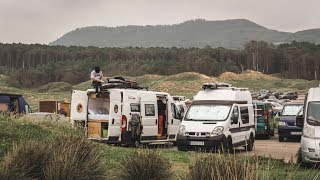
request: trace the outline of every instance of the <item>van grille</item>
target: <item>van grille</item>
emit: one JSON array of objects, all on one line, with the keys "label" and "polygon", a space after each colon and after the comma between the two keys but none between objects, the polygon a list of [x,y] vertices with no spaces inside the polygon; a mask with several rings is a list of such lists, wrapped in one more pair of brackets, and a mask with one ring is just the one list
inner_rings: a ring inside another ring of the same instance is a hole
[{"label": "van grille", "polygon": [[189,132],[189,135],[192,136],[206,136],[206,132]]},{"label": "van grille", "polygon": [[296,126],[295,123],[296,122],[287,122],[287,126]]}]

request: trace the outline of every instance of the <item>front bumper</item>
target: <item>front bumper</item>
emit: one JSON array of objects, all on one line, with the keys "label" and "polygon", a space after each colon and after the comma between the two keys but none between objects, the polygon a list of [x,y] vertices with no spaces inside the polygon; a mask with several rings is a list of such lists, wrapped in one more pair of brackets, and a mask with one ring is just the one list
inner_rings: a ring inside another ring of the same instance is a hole
[{"label": "front bumper", "polygon": [[278,132],[279,136],[289,138],[296,138],[301,137],[302,133],[302,131],[300,127],[288,126],[278,126]]},{"label": "front bumper", "polygon": [[[205,149],[210,150],[220,148],[224,145],[226,145],[227,139],[224,134],[223,134],[216,136],[210,137],[206,137],[200,136],[202,137],[194,136],[182,136],[178,134],[177,139],[177,146],[179,150],[192,150]],[[198,144],[203,142],[203,145],[193,145],[191,144],[195,142],[195,144],[199,143]]]},{"label": "front bumper", "polygon": [[[306,163],[320,163],[320,146],[319,148],[320,143],[320,139],[315,139],[302,136],[301,141],[301,149],[302,161]],[[311,150],[312,148],[312,152]]]}]

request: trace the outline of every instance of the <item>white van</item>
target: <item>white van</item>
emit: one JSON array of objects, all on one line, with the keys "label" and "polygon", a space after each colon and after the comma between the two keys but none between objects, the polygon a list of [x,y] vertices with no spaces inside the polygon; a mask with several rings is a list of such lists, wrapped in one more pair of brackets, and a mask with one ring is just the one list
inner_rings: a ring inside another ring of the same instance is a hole
[{"label": "white van", "polygon": [[71,114],[70,118],[73,123],[82,125],[86,130],[86,135],[89,139],[106,141],[108,143],[116,143],[124,145],[131,145],[138,146],[142,143],[169,142],[175,142],[177,131],[182,119],[178,110],[170,94],[163,92],[157,92],[133,89],[106,89],[97,95],[94,89],[90,89],[86,91],[72,90],[71,109]]},{"label": "white van", "polygon": [[248,151],[252,150],[255,138],[254,114],[251,95],[247,89],[243,89],[232,87],[228,84],[222,83],[208,83],[203,85],[203,90],[201,91],[195,96],[191,106],[188,110],[179,128],[177,139],[177,144],[178,150],[199,149],[206,149],[210,150],[223,147],[225,151],[233,150],[234,147],[240,146],[244,146]]},{"label": "white van", "polygon": [[299,127],[303,127],[302,131],[301,144],[301,159],[303,163],[320,163],[320,87],[316,87],[314,88],[310,88],[305,98],[304,107],[297,115],[296,124]]}]

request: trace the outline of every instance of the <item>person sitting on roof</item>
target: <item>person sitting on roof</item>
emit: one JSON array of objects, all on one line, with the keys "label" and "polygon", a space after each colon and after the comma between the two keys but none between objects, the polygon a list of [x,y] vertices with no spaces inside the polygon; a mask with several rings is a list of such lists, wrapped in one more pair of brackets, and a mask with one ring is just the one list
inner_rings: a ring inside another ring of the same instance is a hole
[{"label": "person sitting on roof", "polygon": [[96,91],[96,93],[102,92],[101,91],[102,83],[105,81],[102,81],[103,75],[102,71],[101,71],[99,66],[97,66],[91,73],[90,77],[92,82],[92,84],[94,87]]}]

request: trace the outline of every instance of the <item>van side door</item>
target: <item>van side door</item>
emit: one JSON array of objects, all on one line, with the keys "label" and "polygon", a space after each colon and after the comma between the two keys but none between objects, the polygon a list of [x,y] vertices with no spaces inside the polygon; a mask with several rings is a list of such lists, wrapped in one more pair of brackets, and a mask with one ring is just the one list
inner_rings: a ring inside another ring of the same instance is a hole
[{"label": "van side door", "polygon": [[117,141],[119,140],[121,123],[122,107],[123,95],[122,93],[124,92],[110,90],[110,104],[109,119],[108,136],[108,140],[111,141]]},{"label": "van side door", "polygon": [[171,103],[171,107],[170,107],[168,115],[169,115],[168,120],[168,131],[169,139],[175,139],[175,137],[178,131],[178,128],[181,123],[181,116],[180,112],[174,103]]},{"label": "van side door", "polygon": [[252,115],[253,113],[253,107],[249,107],[246,105],[240,107],[241,126],[241,134],[240,141],[245,141],[249,139],[250,137],[250,129],[253,128],[254,128],[254,120]]},{"label": "van side door", "polygon": [[141,94],[140,100],[141,110],[141,120],[143,127],[143,133],[141,139],[144,140],[156,140],[158,135],[158,116],[157,99],[156,94],[148,93],[144,94]]}]

